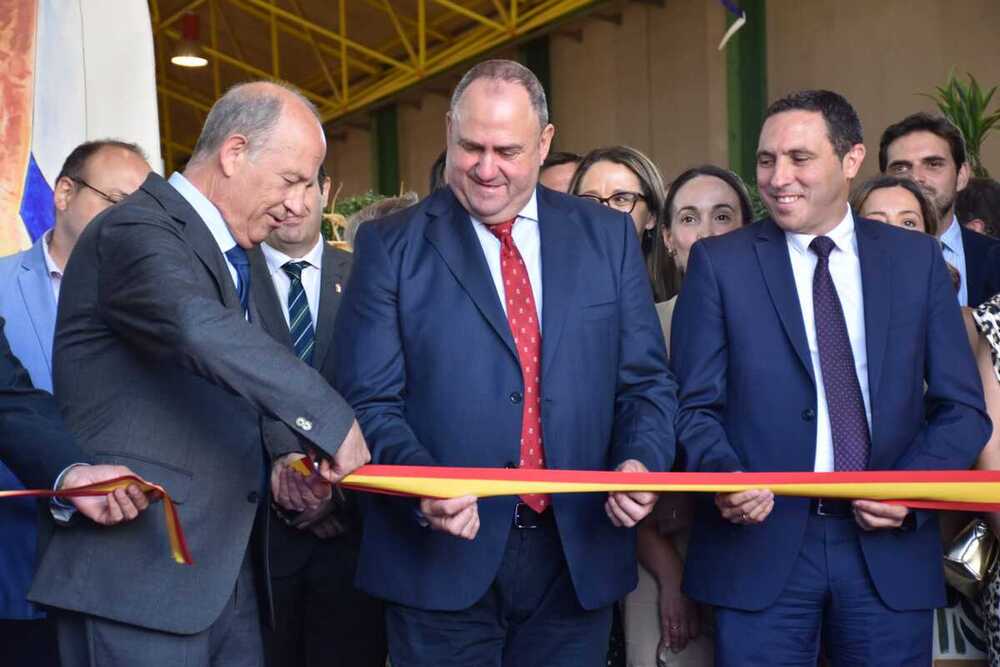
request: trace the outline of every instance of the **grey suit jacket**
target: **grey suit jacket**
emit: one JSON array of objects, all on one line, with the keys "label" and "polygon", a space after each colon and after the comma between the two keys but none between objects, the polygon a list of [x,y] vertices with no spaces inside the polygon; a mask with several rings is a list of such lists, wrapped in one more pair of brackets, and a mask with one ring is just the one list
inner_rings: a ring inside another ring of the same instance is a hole
[{"label": "grey suit jacket", "polygon": [[[320,299],[315,328],[315,344],[312,365],[330,383],[333,378],[333,355],[329,354],[333,337],[333,329],[343,290],[350,272],[353,254],[324,244],[320,282]],[[310,532],[288,526],[276,517],[271,517],[268,545],[269,570],[272,577],[291,576],[306,564],[315,544],[319,539]],[[251,283],[260,288],[254,290],[254,299],[261,326],[276,340],[292,349],[288,326],[263,253],[258,247],[249,252],[252,276]],[[266,446],[281,448],[282,431],[266,423],[263,430]]]},{"label": "grey suit jacket", "polygon": [[354,413],[324,379],[260,329],[255,311],[245,320],[225,259],[205,224],[186,201],[159,176],[152,174],[135,194],[95,219],[82,235],[67,266],[57,322],[54,355],[55,392],[68,425],[96,461],[126,464],[145,478],[163,485],[175,500],[195,565],[187,567],[171,561],[161,507],[145,512],[137,520],[110,530],[82,523],[55,531],[43,553],[30,598],[40,603],[156,630],[185,634],[201,632],[215,621],[229,598],[246,552],[259,503],[266,502],[266,480],[260,426],[262,416],[282,423],[290,436],[269,453],[276,457],[300,440],[328,454],[334,453],[350,428]]}]

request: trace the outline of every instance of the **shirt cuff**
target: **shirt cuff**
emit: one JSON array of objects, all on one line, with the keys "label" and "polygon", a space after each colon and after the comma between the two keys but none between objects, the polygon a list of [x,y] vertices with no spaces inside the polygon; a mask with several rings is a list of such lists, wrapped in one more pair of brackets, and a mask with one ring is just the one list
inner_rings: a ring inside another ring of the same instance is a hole
[{"label": "shirt cuff", "polygon": [[[53,497],[50,501],[50,512],[53,518],[60,523],[67,523],[72,519],[76,512],[76,508],[73,504],[57,497]],[[83,463],[75,463],[66,467],[58,476],[53,486],[53,491],[58,491],[67,472],[76,467],[89,464]]]}]

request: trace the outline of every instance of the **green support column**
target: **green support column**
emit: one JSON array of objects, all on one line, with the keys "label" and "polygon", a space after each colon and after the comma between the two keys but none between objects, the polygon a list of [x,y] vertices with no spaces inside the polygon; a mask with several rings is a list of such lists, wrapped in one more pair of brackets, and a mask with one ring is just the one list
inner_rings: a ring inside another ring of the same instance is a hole
[{"label": "green support column", "polygon": [[372,115],[372,149],[373,183],[377,193],[388,196],[398,195],[400,186],[398,117],[396,105],[390,105],[376,110]]},{"label": "green support column", "polygon": [[[755,156],[759,133],[768,102],[767,93],[766,0],[743,0],[739,3],[747,15],[747,23],[733,37],[726,46],[727,67],[728,123],[729,167],[737,173],[752,187],[755,183]],[[731,25],[735,18],[728,13],[727,25]]]},{"label": "green support column", "polygon": [[532,71],[539,80],[542,85],[549,103],[549,110],[551,116],[551,76],[549,42],[549,36],[545,35],[523,44],[520,50],[520,59],[523,65]]}]

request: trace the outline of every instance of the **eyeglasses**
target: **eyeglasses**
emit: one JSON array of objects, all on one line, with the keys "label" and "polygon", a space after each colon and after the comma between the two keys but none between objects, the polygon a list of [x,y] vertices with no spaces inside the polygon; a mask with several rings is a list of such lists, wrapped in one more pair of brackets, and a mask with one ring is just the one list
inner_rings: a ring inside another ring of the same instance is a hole
[{"label": "eyeglasses", "polygon": [[81,178],[68,177],[73,181],[90,189],[103,199],[113,205],[122,201],[127,195],[119,194],[110,195],[93,186]]},{"label": "eyeglasses", "polygon": [[589,194],[579,195],[582,197],[624,213],[631,214],[639,200],[645,201],[645,197],[641,193],[625,191],[621,192],[616,192],[609,196],[604,198]]}]

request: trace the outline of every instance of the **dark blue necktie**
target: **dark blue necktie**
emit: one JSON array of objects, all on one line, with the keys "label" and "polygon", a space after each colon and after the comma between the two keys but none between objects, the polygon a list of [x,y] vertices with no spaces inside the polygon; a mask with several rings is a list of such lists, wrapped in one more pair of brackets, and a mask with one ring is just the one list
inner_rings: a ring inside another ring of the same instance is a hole
[{"label": "dark blue necktie", "polygon": [[290,335],[296,355],[308,364],[312,363],[315,336],[313,324],[308,302],[302,280],[302,271],[311,264],[305,261],[289,261],[281,267],[290,279],[290,285],[288,293],[288,314]]},{"label": "dark blue necktie", "polygon": [[225,252],[225,254],[228,260],[235,269],[237,273],[237,291],[244,314],[249,319],[250,270],[249,260],[246,251],[238,245]]},{"label": "dark blue necktie", "polygon": [[829,268],[829,257],[835,246],[834,241],[824,236],[817,236],[809,245],[818,258],[813,278],[814,321],[823,382],[827,401],[833,446],[835,471],[857,471],[867,469],[870,446],[870,437],[863,399],[843,310]]}]

